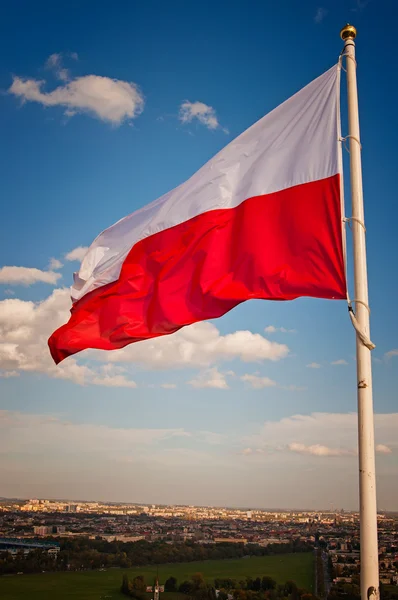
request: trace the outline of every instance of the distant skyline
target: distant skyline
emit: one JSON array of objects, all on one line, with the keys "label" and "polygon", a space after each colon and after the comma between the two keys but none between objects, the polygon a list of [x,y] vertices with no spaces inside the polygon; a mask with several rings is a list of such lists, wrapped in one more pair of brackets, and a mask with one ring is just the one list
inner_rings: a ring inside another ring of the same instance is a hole
[{"label": "distant skyline", "polygon": [[[167,6],[157,0],[143,3],[122,1],[111,7],[96,4],[30,3],[20,0],[8,6],[0,25],[0,125],[2,130],[0,192],[4,200],[0,227],[0,495],[5,497],[76,498],[156,504],[183,504],[256,507],[358,508],[355,337],[344,302],[303,299],[285,303],[253,301],[241,305],[219,320],[194,325],[166,338],[137,343],[117,352],[86,351],[54,366],[47,348],[47,336],[68,318],[72,277],[86,249],[100,231],[184,181],[242,131],[334,64],[342,48],[339,31],[348,20],[358,28],[357,52],[372,331],[376,450],[379,510],[398,510],[398,417],[396,385],[398,362],[398,314],[393,308],[398,286],[395,275],[397,204],[396,200],[397,126],[395,65],[398,51],[392,35],[383,35],[383,58],[375,51],[378,41],[374,23],[397,21],[398,9],[395,3],[352,0],[269,3],[258,0],[203,2],[199,10],[179,1]],[[347,127],[344,81],[342,95],[343,134]],[[351,261],[349,257],[349,284],[352,291]],[[349,181],[345,152],[345,182]],[[350,214],[348,188],[346,214]]]},{"label": "distant skyline", "polygon": [[[323,512],[339,513],[342,511],[345,513],[359,514],[358,510],[350,510],[343,507],[318,507],[317,509],[302,507],[285,508],[277,507],[246,506],[230,505],[185,504],[177,503],[170,504],[146,502],[139,503],[132,501],[112,501],[93,499],[69,498],[54,498],[48,497],[44,498],[20,498],[0,497],[0,502],[8,501],[27,502],[30,500],[55,502],[73,504],[88,504],[97,503],[104,506],[132,506],[172,508],[187,507],[195,509],[233,510],[249,512],[253,511],[264,512]],[[385,511],[380,508],[378,512],[394,513],[397,511]]]}]

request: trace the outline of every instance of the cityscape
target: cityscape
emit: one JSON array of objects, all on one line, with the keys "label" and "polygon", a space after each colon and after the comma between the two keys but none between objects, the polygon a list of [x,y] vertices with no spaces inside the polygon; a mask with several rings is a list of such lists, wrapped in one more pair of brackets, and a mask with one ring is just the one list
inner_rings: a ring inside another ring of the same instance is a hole
[{"label": "cityscape", "polygon": [[[313,552],[315,564],[322,565],[314,568],[313,593],[319,597],[326,597],[343,585],[358,585],[360,563],[359,554],[359,513],[342,510],[292,511],[202,506],[157,505],[151,504],[145,505],[39,499],[20,500],[16,499],[2,499],[0,506],[0,562],[2,573],[13,572],[12,561],[7,562],[4,558],[6,554],[18,562],[19,573],[23,573],[24,564],[34,552],[40,552],[53,562],[52,568],[73,570],[78,568],[70,564],[55,567],[66,545],[72,541],[83,540],[89,545],[101,542],[115,544],[119,553],[125,548],[148,546],[157,547],[163,544],[180,548],[184,546],[208,548],[212,546],[231,548],[232,556],[285,552]],[[380,583],[397,595],[398,587],[398,513],[379,513],[378,518]],[[106,570],[106,564],[100,561],[95,568],[99,570]],[[91,566],[78,566],[82,570],[95,567]],[[125,566],[134,567],[133,563],[127,561]],[[234,554],[238,549],[244,549],[242,553]]]}]

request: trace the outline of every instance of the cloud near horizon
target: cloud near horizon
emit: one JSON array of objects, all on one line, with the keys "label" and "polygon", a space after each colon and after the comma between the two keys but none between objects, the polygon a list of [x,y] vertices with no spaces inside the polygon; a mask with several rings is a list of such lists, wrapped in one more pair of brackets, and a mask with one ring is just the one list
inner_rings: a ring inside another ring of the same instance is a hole
[{"label": "cloud near horizon", "polygon": [[375,448],[376,452],[382,454],[390,454],[392,453],[392,449],[388,446],[384,444],[377,444]]},{"label": "cloud near horizon", "polygon": [[[308,415],[295,415],[275,421],[266,421],[257,433],[244,439],[244,443],[247,447],[288,451],[302,455],[318,457],[340,457],[357,455],[357,413],[312,413]],[[375,414],[376,451],[380,454],[391,454],[398,446],[396,439],[396,429],[398,425],[398,413],[390,414]]]},{"label": "cloud near horizon", "polygon": [[[100,500],[157,502],[211,504],[223,503],[234,492],[234,503],[246,506],[276,506],[273,494],[280,494],[299,486],[280,507],[292,508],[305,505],[308,509],[315,504],[311,484],[327,488],[315,502],[318,508],[338,499],[346,507],[355,505],[357,492],[354,475],[358,467],[355,457],[356,414],[313,413],[309,415],[296,415],[275,421],[267,421],[249,441],[239,431],[221,432],[179,427],[153,428],[124,425],[120,427],[101,423],[72,422],[58,415],[25,413],[11,410],[0,410],[0,452],[4,458],[0,467],[0,475],[5,495],[94,498]],[[375,415],[376,437],[386,442],[378,445],[379,477],[390,486],[396,470],[391,471],[389,456],[397,449],[396,432],[398,413]],[[132,492],[131,481],[141,478],[144,471],[146,476],[140,485],[140,494]],[[220,486],[220,470],[225,474],[224,484]],[[338,486],[345,481],[343,497]],[[259,467],[264,477],[257,477]],[[109,496],[109,482],[113,490]],[[174,486],[166,485],[172,479]],[[270,489],[269,480],[275,483]],[[236,488],[237,479],[242,484]],[[324,460],[329,461],[326,469]]]},{"label": "cloud near horizon", "polygon": [[14,411],[0,410],[0,453],[7,452],[30,452],[34,455],[42,453],[45,448],[52,452],[58,445],[57,454],[70,453],[71,444],[76,452],[96,452],[100,455],[106,454],[118,458],[130,455],[134,457],[137,447],[146,447],[155,445],[164,440],[175,438],[183,438],[192,435],[181,428],[129,428],[113,427],[88,423],[73,423],[54,416],[25,413]]},{"label": "cloud near horizon", "polygon": [[[42,451],[42,445],[57,443],[73,444],[74,449],[78,451],[77,442],[87,451],[94,449],[107,452],[111,442],[115,454],[128,452],[124,445],[148,447],[170,438],[183,438],[199,442],[204,445],[230,447],[248,439],[236,432],[227,434],[211,431],[177,428],[146,428],[114,427],[106,425],[90,423],[73,423],[56,416],[7,410],[0,410],[0,453],[6,449],[13,453],[13,448],[30,451],[34,454],[38,451]],[[261,439],[253,437],[252,442],[260,441],[260,445],[252,444],[243,447],[239,454],[246,456],[255,455],[269,459],[272,455],[277,459],[278,453],[293,453],[317,457],[345,457],[358,455],[355,446],[356,427],[346,427],[356,423],[356,415],[352,413],[313,413],[309,415],[295,415],[273,422],[269,421],[264,424],[263,431],[268,432],[274,426],[275,432],[271,439],[269,435],[267,446],[261,445]],[[379,454],[392,454],[391,444],[398,445],[395,441],[395,429],[398,424],[398,413],[375,414],[376,436],[388,440],[390,445],[382,444],[375,446]],[[325,435],[327,428],[338,424],[345,425],[348,435],[344,437],[344,445],[334,446],[308,442],[309,438],[326,437],[327,441],[335,437],[336,429],[332,430],[331,435]],[[304,427],[305,431],[301,437],[307,442],[295,442],[288,439],[297,435],[298,425],[312,423],[312,428]],[[317,437],[313,435],[314,426],[321,430]],[[96,443],[96,438],[104,440],[102,446]],[[24,429],[27,433],[21,434]],[[58,452],[63,452],[59,447]]]},{"label": "cloud near horizon", "polygon": [[302,454],[309,454],[315,456],[349,456],[356,455],[355,451],[344,449],[336,448],[332,448],[319,444],[309,445],[309,446],[302,443],[293,442],[288,445],[288,449],[292,452],[296,452]]}]

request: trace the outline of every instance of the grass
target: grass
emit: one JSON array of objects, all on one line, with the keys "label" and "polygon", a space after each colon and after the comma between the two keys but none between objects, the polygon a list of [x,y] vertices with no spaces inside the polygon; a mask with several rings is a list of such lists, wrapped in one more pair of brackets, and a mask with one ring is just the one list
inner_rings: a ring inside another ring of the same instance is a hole
[{"label": "grass", "polygon": [[[104,572],[98,571],[46,573],[30,575],[17,575],[0,577],[0,598],[6,600],[17,600],[29,598],[29,600],[120,600],[126,597],[119,592],[123,573],[128,573],[130,579],[136,575],[143,575],[148,585],[151,585],[156,574],[156,566],[130,569],[110,569]],[[159,580],[161,584],[170,576],[176,577],[179,583],[189,578],[194,572],[201,572],[207,580],[212,581],[217,577],[230,577],[238,580],[247,576],[255,577],[269,575],[279,583],[284,583],[288,580],[294,580],[299,587],[309,590],[313,590],[314,561],[312,552],[238,559],[159,565]],[[166,594],[161,594],[161,600],[183,600],[184,596],[177,594]]]}]

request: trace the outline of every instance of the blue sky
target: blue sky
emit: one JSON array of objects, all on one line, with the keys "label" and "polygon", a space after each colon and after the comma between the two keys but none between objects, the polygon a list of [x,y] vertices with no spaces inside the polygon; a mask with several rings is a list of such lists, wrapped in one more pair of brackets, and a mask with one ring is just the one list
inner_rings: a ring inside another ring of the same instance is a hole
[{"label": "blue sky", "polygon": [[[398,358],[398,325],[394,302],[398,290],[395,276],[397,204],[395,190],[397,113],[396,48],[393,36],[373,26],[397,21],[398,11],[391,0],[240,2],[154,2],[82,3],[13,2],[0,22],[0,160],[0,194],[3,199],[0,226],[0,430],[0,496],[70,497],[133,501],[284,507],[357,507],[355,342],[345,303],[305,299],[287,303],[251,302],[240,306],[218,321],[194,326],[166,339],[136,344],[119,353],[83,353],[55,369],[49,358],[45,339],[67,316],[71,278],[79,264],[67,253],[88,245],[101,230],[182,182],[244,129],[331,66],[342,48],[338,30],[348,20],[358,27],[357,49],[372,326],[375,401],[379,507],[396,509],[398,456],[395,378]],[[346,132],[344,86],[341,118]]]}]

